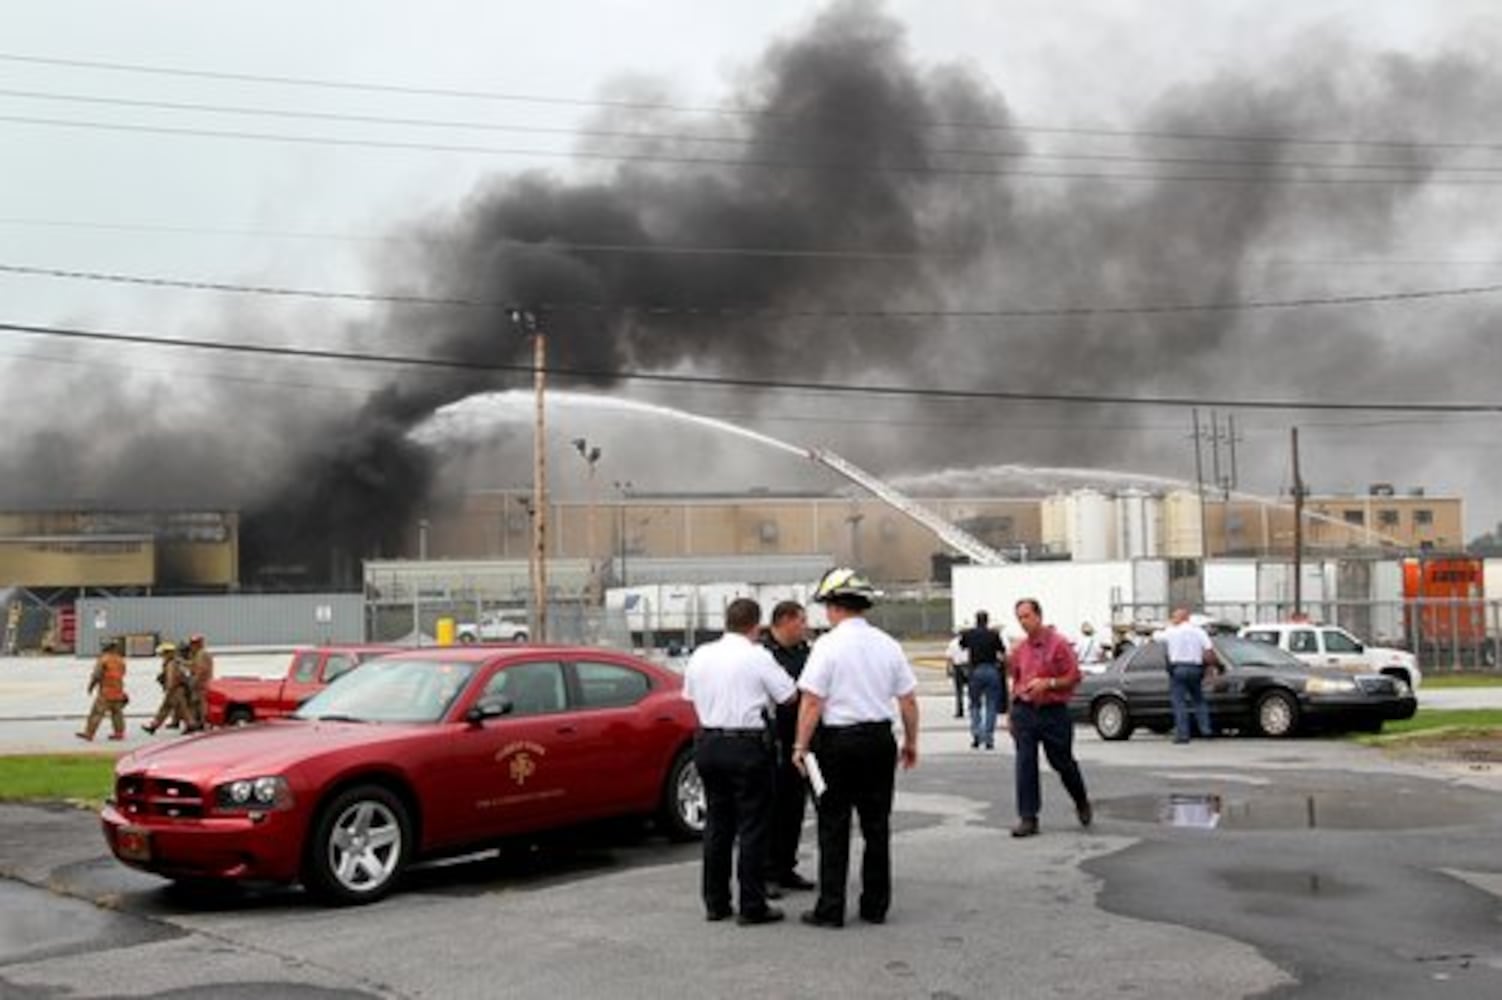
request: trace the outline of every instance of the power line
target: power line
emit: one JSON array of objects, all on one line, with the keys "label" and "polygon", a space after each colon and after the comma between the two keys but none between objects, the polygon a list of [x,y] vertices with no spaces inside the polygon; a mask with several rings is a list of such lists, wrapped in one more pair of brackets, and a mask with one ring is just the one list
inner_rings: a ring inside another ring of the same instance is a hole
[{"label": "power line", "polygon": [[[762,108],[741,108],[718,105],[696,105],[667,102],[591,99],[469,89],[419,86],[282,75],[260,74],[30,55],[22,53],[0,52],[0,61],[165,76],[298,86],[337,90],[472,99],[496,102],[591,108],[609,108],[750,118],[797,119],[808,116]],[[904,123],[924,127],[983,131],[1262,144],[1336,146],[1399,149],[1437,149],[1502,151],[1502,143],[1461,140],[1422,140],[1207,132],[1165,129],[1127,129],[1080,126],[1058,126],[979,119],[942,120],[903,119]]]},{"label": "power line", "polygon": [[[437,120],[429,118],[397,117],[270,107],[166,101],[0,88],[0,96],[117,107],[267,117],[308,121],[469,130],[538,135],[614,139],[647,142],[659,141],[744,146],[765,144],[766,138],[679,132],[651,132],[617,129],[521,125],[469,120]],[[1435,173],[1502,174],[1502,165],[1457,166],[1416,163],[1337,162],[1278,159],[1228,159],[1221,157],[1179,156],[1147,156],[1113,153],[1092,153],[935,147],[924,151],[931,155],[949,157],[980,157],[999,160],[1031,160],[1171,166],[1192,166],[1385,171],[1428,176]],[[813,167],[819,164],[786,162],[780,165]],[[777,143],[795,148],[805,143]]]},{"label": "power line", "polygon": [[924,309],[788,309],[747,306],[691,306],[573,302],[547,302],[530,304],[472,298],[371,293],[218,282],[0,263],[0,273],[52,278],[229,293],[405,305],[555,312],[613,313],[659,317],[689,317],[791,319],[1008,319],[1071,318],[1124,315],[1163,315],[1203,312],[1224,312],[1363,305],[1479,296],[1502,293],[1502,283],[1495,284],[1363,294],[1217,302],[1111,306],[1097,305],[1028,308]]},{"label": "power line", "polygon": [[[591,254],[626,254],[696,256],[739,256],[781,258],[843,259],[882,261],[907,261],[927,259],[963,258],[971,255],[959,250],[888,251],[830,248],[789,248],[659,244],[593,243],[547,239],[539,241],[508,240],[486,245],[486,253],[520,253],[544,250]],[[143,232],[192,235],[424,245],[457,247],[465,245],[464,241],[450,238],[308,231],[291,231],[58,220],[17,217],[0,217],[0,225],[28,226],[99,231]]]},{"label": "power line", "polygon": [[[903,163],[803,162],[788,160],[616,152],[581,149],[561,150],[305,135],[93,121],[19,115],[0,115],[0,122],[45,127],[319,146],[522,157],[575,159],[623,163],[644,163],[822,172],[859,172],[908,176],[974,178],[998,177],[1055,180],[1202,183],[1383,186],[1417,184],[1463,187],[1489,187],[1502,185],[1502,178],[1433,177],[1423,168],[1406,168],[1408,177],[1276,176],[1233,174],[1183,174],[1053,171],[1022,168],[986,168]],[[1318,169],[1342,169],[1339,163]]]},{"label": "power line", "polygon": [[[130,364],[118,360],[0,351],[0,358],[73,367],[101,368],[207,381],[235,383],[274,389],[336,391],[370,397],[384,387],[384,383],[361,385],[333,382],[251,376],[219,371]],[[704,416],[757,423],[807,424],[814,423],[830,425],[920,427],[975,427],[978,423],[973,415],[950,420],[841,415],[778,412],[774,414],[750,411],[715,410],[695,408],[694,412]],[[1078,422],[1033,422],[1008,419],[1005,425],[1008,429],[1037,430],[1082,430],[1094,433],[1159,433],[1178,434],[1178,425],[1113,422],[1096,424]],[[1357,426],[1331,423],[1322,425],[1334,427]],[[518,386],[510,391],[530,392]],[[422,374],[444,377],[438,373],[427,372]]]},{"label": "power line", "polygon": [[[507,240],[486,244],[486,253],[532,253],[541,250],[586,254],[616,254],[834,259],[901,261],[972,257],[974,252],[941,249],[905,251],[886,251],[851,248],[783,248],[669,244],[576,242],[549,238],[537,241]],[[456,238],[350,232],[263,229],[221,226],[195,226],[10,216],[0,216],[0,226],[70,229],[92,232],[146,233],[173,235],[451,247],[467,246],[467,242]],[[1259,267],[1301,268],[1348,267],[1502,267],[1502,258],[1294,258],[1266,257],[1252,261]]]},{"label": "power line", "polygon": [[[603,381],[634,381],[782,391],[927,399],[976,400],[1134,406],[1183,407],[1215,405],[1225,409],[1388,412],[1399,413],[1502,413],[1502,403],[1469,402],[1356,402],[1207,398],[1167,396],[1129,396],[1083,393],[1051,393],[825,382],[653,372],[628,369],[604,369],[549,365],[545,370],[550,377],[583,379],[595,383]],[[240,354],[464,372],[534,373],[532,365],[217,341],[0,322],[0,330],[71,340],[221,352]]]}]

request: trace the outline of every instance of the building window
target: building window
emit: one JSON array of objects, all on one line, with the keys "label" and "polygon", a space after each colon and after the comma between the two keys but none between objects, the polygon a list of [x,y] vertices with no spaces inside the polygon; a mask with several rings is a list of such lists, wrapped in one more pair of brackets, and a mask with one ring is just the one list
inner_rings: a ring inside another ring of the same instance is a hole
[{"label": "building window", "polygon": [[1343,512],[1343,518],[1345,523],[1353,525],[1364,525],[1365,522],[1364,511],[1360,510],[1347,510]]},{"label": "building window", "polygon": [[1399,523],[1399,512],[1394,509],[1383,509],[1378,511],[1378,520],[1380,525],[1396,527]]},{"label": "building window", "polygon": [[1416,526],[1427,526],[1433,524],[1433,511],[1429,509],[1415,509],[1413,512],[1413,521]]}]

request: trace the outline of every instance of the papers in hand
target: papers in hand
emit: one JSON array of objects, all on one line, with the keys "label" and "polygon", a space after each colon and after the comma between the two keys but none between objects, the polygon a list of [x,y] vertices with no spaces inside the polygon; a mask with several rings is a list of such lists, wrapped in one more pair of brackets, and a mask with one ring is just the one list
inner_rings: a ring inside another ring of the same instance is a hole
[{"label": "papers in hand", "polygon": [[816,799],[821,797],[827,789],[827,785],[816,757],[813,753],[809,751],[803,759],[806,775]]}]

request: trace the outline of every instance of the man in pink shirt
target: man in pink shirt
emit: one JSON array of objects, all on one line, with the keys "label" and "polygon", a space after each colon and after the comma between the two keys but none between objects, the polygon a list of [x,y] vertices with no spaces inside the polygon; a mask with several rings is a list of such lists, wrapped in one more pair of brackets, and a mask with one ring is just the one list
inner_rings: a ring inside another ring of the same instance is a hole
[{"label": "man in pink shirt", "polygon": [[1015,614],[1026,635],[1009,657],[1012,697],[1010,713],[1010,728],[1016,748],[1015,779],[1019,822],[1011,831],[1013,837],[1030,837],[1039,833],[1038,817],[1041,806],[1038,748],[1041,742],[1049,764],[1059,775],[1075,806],[1080,825],[1089,826],[1094,815],[1080,771],[1072,751],[1073,725],[1068,714],[1068,702],[1081,677],[1072,644],[1050,626],[1043,625],[1040,605],[1035,599],[1025,598],[1016,603]]}]

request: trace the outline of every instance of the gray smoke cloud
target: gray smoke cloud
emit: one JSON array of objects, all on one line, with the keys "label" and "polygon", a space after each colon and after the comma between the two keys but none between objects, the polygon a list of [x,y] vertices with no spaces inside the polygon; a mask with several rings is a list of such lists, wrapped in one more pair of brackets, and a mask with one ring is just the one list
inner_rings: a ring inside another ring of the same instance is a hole
[{"label": "gray smoke cloud", "polygon": [[[1474,153],[1423,142],[1424,137],[1489,134],[1502,116],[1498,75],[1481,60],[1456,52],[1417,57],[1354,51],[1320,37],[1254,75],[1232,72],[1160,95],[1124,137],[1068,136],[1016,130],[1005,97],[967,67],[923,65],[909,49],[904,28],[873,3],[833,3],[800,32],[771,44],[724,103],[756,113],[702,116],[614,107],[591,121],[583,152],[648,154],[565,181],[544,172],[497,176],[377,263],[386,290],[510,303],[538,309],[554,365],[594,370],[677,370],[765,378],[1119,394],[1384,399],[1485,396],[1501,349],[1489,332],[1485,298],[1396,307],[1112,314],[1039,319],[797,318],[776,313],[1214,302],[1411,288],[1411,274],[1283,267],[1277,259],[1373,255],[1471,227],[1495,189],[1452,184]],[[396,376],[353,414],[328,405],[257,415],[260,431],[245,440],[246,400],[228,387],[208,406],[135,397],[122,404],[142,416],[123,441],[109,430],[80,442],[79,431],[106,403],[74,404],[51,436],[31,436],[25,453],[45,473],[5,485],[10,504],[110,498],[160,474],[172,487],[130,490],[139,504],[238,505],[247,512],[245,567],[304,564],[311,578],[328,578],[362,555],[392,552],[439,481],[435,459],[404,436],[438,406],[518,379],[479,372]],[[833,446],[873,468],[895,472],[1004,461],[1184,470],[1187,415],[1102,407],[888,401],[659,390],[656,398],[692,409],[806,417],[786,437]],[[402,307],[336,335],[338,342],[480,363],[526,361],[528,337],[502,309]],[[685,457],[667,433],[625,448],[635,482],[702,489],[724,456]],[[1247,419],[1246,427],[1278,443],[1245,451],[1243,469],[1276,469],[1288,416]],[[1331,478],[1395,478],[1369,455],[1343,452],[1321,469]],[[579,246],[776,248],[782,255],[605,252]],[[1018,157],[1063,150],[1185,162],[1094,162]],[[1296,136],[1416,138],[1397,146],[1309,145]],[[1257,144],[1163,138],[1191,133],[1262,136]],[[1029,176],[1094,172],[1161,177],[1131,181]],[[617,382],[604,376],[562,384],[610,391]],[[531,439],[520,427],[509,436],[518,454]],[[819,256],[828,248],[886,255]],[[173,477],[188,456],[196,474]]]}]

